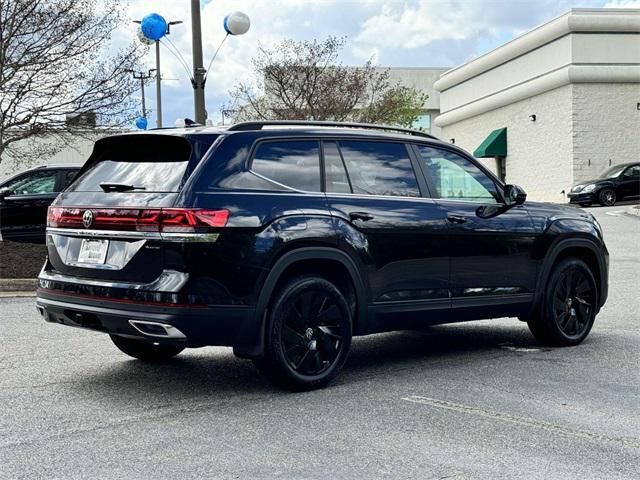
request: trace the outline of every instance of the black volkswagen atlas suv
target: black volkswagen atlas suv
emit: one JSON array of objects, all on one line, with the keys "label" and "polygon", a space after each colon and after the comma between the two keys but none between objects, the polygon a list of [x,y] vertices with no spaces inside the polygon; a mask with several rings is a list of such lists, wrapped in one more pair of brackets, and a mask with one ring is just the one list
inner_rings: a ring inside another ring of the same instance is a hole
[{"label": "black volkswagen atlas suv", "polygon": [[195,127],[116,135],[99,140],[75,180],[49,208],[47,235],[48,257],[39,277],[36,306],[46,321],[105,332],[122,352],[144,361],[165,361],[187,348],[231,345],[236,356],[252,359],[260,371],[286,389],[301,390],[322,387],[337,375],[348,355],[353,336],[454,322],[502,317],[519,317],[542,343],[555,346],[577,345],[586,338],[608,294],[608,255],[601,228],[592,215],[574,207],[528,202],[521,187],[504,184],[467,152],[421,132],[377,125],[323,122],[249,122],[227,128]]}]

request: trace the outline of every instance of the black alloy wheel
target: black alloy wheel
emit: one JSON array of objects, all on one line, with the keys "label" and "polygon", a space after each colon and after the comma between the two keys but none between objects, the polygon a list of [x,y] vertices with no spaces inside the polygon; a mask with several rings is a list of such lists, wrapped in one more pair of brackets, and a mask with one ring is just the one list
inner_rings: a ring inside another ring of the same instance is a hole
[{"label": "black alloy wheel", "polygon": [[584,272],[578,269],[567,269],[560,277],[555,293],[553,306],[555,319],[559,328],[567,337],[574,338],[579,338],[588,327],[594,305],[595,296],[590,284]]},{"label": "black alloy wheel", "polygon": [[599,202],[602,206],[614,206],[616,202],[616,194],[614,190],[609,188],[605,188],[600,192],[598,196]]},{"label": "black alloy wheel", "polygon": [[341,292],[331,283],[324,278],[313,276],[303,276],[292,279],[277,293],[268,320],[268,333],[264,358],[254,362],[258,368],[277,384],[292,390],[307,390],[323,387],[335,377],[345,363],[351,344],[351,314],[346,300]]},{"label": "black alloy wheel", "polygon": [[344,333],[341,323],[340,312],[335,298],[327,292],[320,290],[312,290],[306,292],[295,299],[287,313],[282,330],[282,343],[285,357],[290,367],[300,374],[306,376],[317,375],[328,369],[335,361],[343,344]]},{"label": "black alloy wheel", "polygon": [[527,320],[530,330],[537,339],[550,346],[568,346],[580,344],[588,335],[593,325],[598,307],[598,292],[593,274],[587,265],[581,260],[571,257],[562,260],[554,268],[549,277],[543,302],[539,309],[538,314]]}]

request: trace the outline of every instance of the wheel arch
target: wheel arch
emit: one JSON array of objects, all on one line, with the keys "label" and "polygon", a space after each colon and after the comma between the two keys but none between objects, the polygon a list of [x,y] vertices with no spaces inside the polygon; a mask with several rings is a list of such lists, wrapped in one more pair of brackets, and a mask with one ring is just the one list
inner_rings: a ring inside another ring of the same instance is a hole
[{"label": "wheel arch", "polygon": [[[348,254],[337,248],[327,247],[301,247],[283,254],[273,265],[262,286],[256,305],[253,332],[246,332],[244,341],[234,347],[234,352],[237,356],[245,358],[258,358],[263,355],[264,349],[265,330],[267,313],[270,301],[280,285],[289,278],[296,275],[310,272],[322,275],[323,270],[328,272],[333,266],[342,270],[334,270],[334,275],[342,273],[349,276],[343,280],[349,281],[353,289],[355,303],[354,326],[354,335],[365,329],[368,300],[365,285],[356,263]],[[328,277],[338,284],[340,276]],[[335,285],[344,292],[344,284]]]},{"label": "wheel arch", "polygon": [[563,259],[569,257],[574,257],[584,261],[591,270],[595,278],[598,291],[598,311],[606,300],[608,287],[607,282],[607,263],[601,247],[594,241],[586,238],[567,238],[557,240],[550,248],[545,256],[537,281],[535,295],[533,304],[535,310],[542,300],[544,292],[544,288],[554,267]]}]

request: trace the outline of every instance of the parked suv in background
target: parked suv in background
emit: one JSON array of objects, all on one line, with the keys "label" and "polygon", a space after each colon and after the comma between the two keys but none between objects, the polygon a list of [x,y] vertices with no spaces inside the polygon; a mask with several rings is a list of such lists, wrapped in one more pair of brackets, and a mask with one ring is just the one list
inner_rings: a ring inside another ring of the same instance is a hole
[{"label": "parked suv in background", "polygon": [[64,165],[50,165],[35,167],[20,173],[0,183],[0,236],[5,240],[40,243],[44,243],[46,226],[47,210],[60,191],[64,190],[80,169],[80,165],[70,164]]},{"label": "parked suv in background", "polygon": [[640,162],[622,164],[611,167],[602,174],[597,179],[584,181],[572,187],[568,196],[571,203],[578,204],[582,206],[589,206],[594,203],[598,203],[603,206],[613,206],[617,201],[640,196]]},{"label": "parked suv in background", "polygon": [[49,257],[39,277],[37,307],[47,321],[106,332],[122,352],[145,361],[167,360],[187,347],[213,345],[232,346],[237,356],[252,359],[261,371],[279,384],[292,389],[313,389],[327,384],[345,363],[353,336],[467,320],[512,316],[526,321],[534,335],[547,345],[577,345],[586,337],[607,297],[608,255],[599,226],[591,214],[570,207],[527,202],[522,188],[503,184],[465,151],[420,132],[368,125],[309,122],[239,123],[225,130],[201,127],[119,135],[99,140],[75,181],[49,208],[47,241]]}]

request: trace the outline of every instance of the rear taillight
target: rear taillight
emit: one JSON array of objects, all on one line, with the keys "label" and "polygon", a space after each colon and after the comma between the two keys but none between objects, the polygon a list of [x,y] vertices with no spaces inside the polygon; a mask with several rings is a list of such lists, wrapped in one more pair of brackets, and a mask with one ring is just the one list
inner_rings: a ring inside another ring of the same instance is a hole
[{"label": "rear taillight", "polygon": [[98,230],[153,232],[205,233],[217,228],[225,227],[229,215],[228,210],[216,210],[173,208],[141,209],[131,208],[101,208],[79,207],[63,207],[53,206],[48,209],[47,226],[59,228],[82,228]]}]

